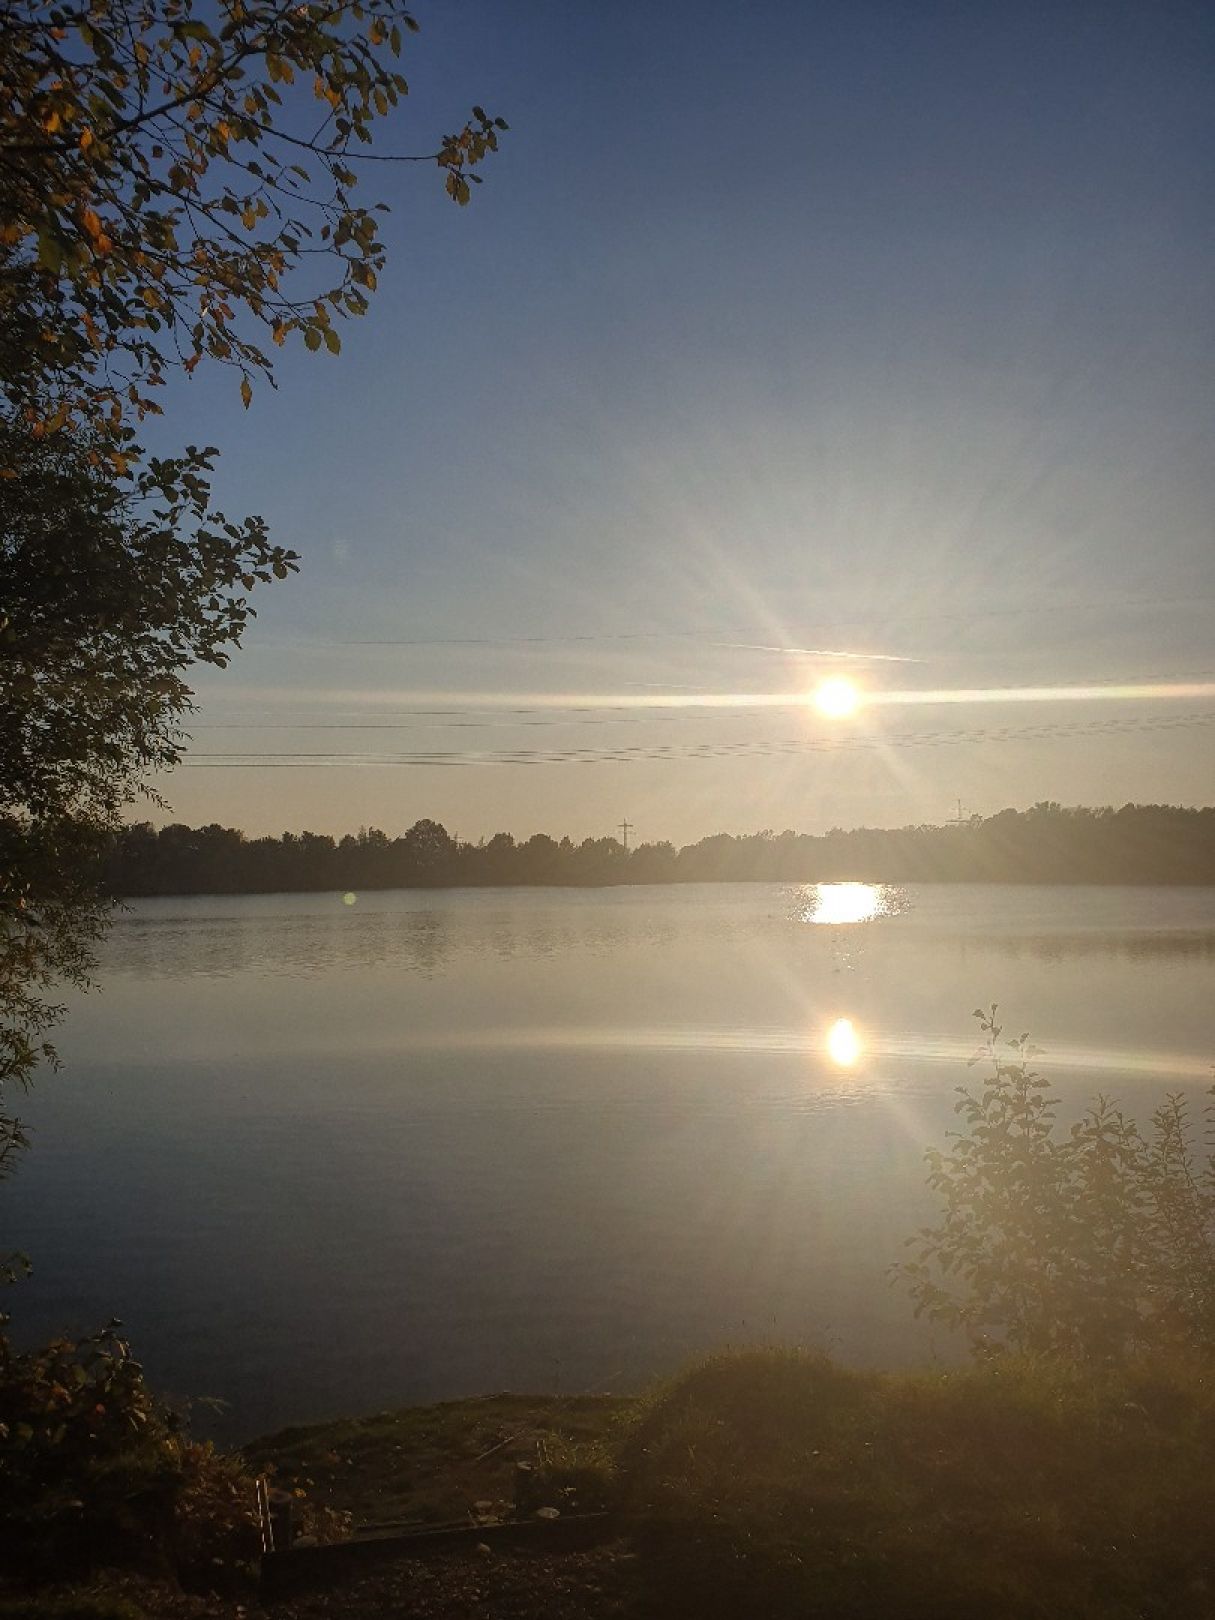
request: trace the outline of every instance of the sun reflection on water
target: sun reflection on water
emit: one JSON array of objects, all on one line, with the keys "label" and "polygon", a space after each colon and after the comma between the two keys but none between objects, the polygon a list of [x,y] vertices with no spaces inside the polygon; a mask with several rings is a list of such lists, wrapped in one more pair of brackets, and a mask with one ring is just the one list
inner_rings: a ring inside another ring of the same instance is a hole
[{"label": "sun reflection on water", "polygon": [[855,1065],[862,1052],[862,1042],[852,1020],[845,1018],[839,1018],[831,1025],[827,1033],[826,1048],[829,1058],[839,1067],[848,1068]]},{"label": "sun reflection on water", "polygon": [[888,911],[883,886],[856,882],[813,884],[807,892],[807,905],[804,920],[817,924],[841,925],[869,921]]}]

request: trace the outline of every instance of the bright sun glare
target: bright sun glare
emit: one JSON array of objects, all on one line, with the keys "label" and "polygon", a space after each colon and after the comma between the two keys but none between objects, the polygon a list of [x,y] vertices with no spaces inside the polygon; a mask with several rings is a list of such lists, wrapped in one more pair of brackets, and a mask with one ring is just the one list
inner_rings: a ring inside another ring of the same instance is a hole
[{"label": "bright sun glare", "polygon": [[835,1064],[841,1067],[853,1067],[861,1054],[861,1041],[852,1021],[846,1018],[840,1018],[833,1023],[827,1033],[826,1044],[828,1055]]},{"label": "bright sun glare", "polygon": [[844,677],[833,677],[821,682],[814,694],[814,702],[820,713],[830,718],[844,718],[856,712],[861,700],[860,690],[854,682]]},{"label": "bright sun glare", "polygon": [[882,909],[883,894],[879,887],[857,882],[815,885],[808,897],[809,905],[807,916],[811,923],[823,925],[836,925],[866,922],[876,918]]}]

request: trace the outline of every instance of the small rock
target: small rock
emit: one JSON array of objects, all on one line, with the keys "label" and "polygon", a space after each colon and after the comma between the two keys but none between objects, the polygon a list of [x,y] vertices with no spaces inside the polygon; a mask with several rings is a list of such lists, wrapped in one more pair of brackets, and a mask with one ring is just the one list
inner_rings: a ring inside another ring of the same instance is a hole
[{"label": "small rock", "polygon": [[560,1510],[554,1507],[546,1506],[536,1510],[535,1517],[544,1521],[554,1521],[560,1518]]},{"label": "small rock", "polygon": [[483,1542],[476,1545],[475,1551],[478,1556],[485,1557],[492,1557],[492,1548],[487,1544]]},{"label": "small rock", "polygon": [[488,1499],[482,1499],[474,1502],[474,1509],[479,1514],[493,1513],[495,1505],[493,1501]]}]

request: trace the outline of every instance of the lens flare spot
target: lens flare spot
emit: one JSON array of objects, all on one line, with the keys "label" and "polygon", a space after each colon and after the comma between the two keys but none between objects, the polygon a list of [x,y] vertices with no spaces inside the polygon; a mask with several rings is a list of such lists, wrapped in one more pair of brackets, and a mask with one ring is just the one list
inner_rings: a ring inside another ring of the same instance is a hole
[{"label": "lens flare spot", "polygon": [[831,1025],[827,1033],[826,1042],[826,1049],[831,1061],[840,1067],[848,1068],[855,1065],[862,1053],[862,1043],[852,1020],[845,1018],[839,1018]]},{"label": "lens flare spot", "polygon": [[861,702],[861,692],[855,682],[844,677],[833,677],[821,682],[814,694],[814,704],[822,715],[834,719],[845,718],[857,712]]},{"label": "lens flare spot", "polygon": [[342,895],[343,904],[350,907],[355,905],[358,897],[356,893],[349,891]]}]

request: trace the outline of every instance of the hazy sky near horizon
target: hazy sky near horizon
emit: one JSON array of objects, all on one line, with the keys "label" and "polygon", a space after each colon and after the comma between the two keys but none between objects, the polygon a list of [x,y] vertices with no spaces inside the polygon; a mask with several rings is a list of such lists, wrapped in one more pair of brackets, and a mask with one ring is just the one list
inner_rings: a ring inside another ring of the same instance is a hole
[{"label": "hazy sky near horizon", "polygon": [[[513,126],[468,210],[453,209],[428,171],[372,165],[363,185],[391,202],[389,267],[367,318],[344,325],[341,357],[288,352],[247,415],[223,372],[173,385],[165,439],[220,445],[219,495],[231,515],[256,510],[304,559],[299,578],[255,595],[260,617],[228,672],[203,672],[187,765],[161,783],[177,820],[334,832],[434,817],[461,834],[607,834],[627,815],[641,838],[692,839],[710,831],[932,820],[1037,800],[1215,802],[1215,455],[1215,95],[1215,11],[1208,5],[914,3],[592,4],[421,4],[405,112],[383,131],[383,150],[422,150],[478,100]],[[841,671],[877,693],[989,693],[983,700],[875,704],[833,723],[796,699]],[[1101,688],[1190,687],[1191,695],[1090,692],[1005,703],[989,696],[1009,688]],[[884,655],[872,663],[786,651],[789,647]]]}]

